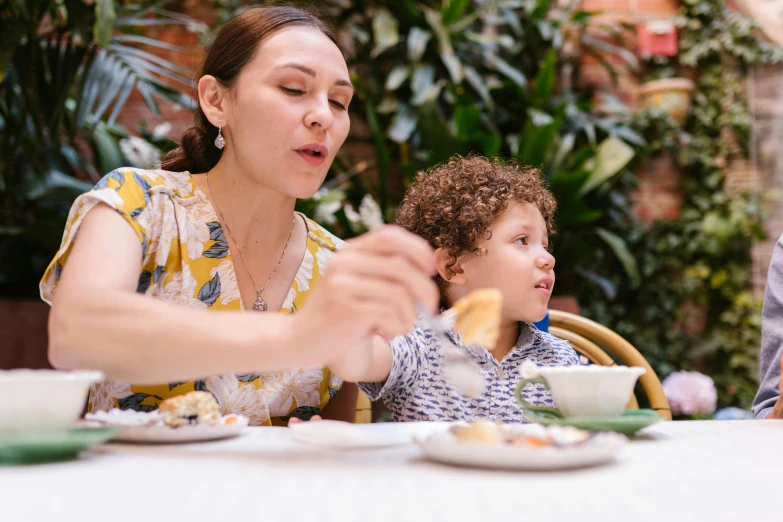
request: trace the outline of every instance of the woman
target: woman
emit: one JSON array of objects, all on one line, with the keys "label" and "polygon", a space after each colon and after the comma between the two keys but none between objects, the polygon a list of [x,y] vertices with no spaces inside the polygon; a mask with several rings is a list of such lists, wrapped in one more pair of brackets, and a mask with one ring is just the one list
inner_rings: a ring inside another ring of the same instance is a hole
[{"label": "woman", "polygon": [[193,127],[184,134],[181,147],[165,156],[161,170],[120,169],[107,175],[92,191],[79,197],[71,209],[61,248],[41,281],[41,297],[51,303],[49,359],[56,368],[100,368],[108,378],[91,389],[89,409],[130,408],[147,411],[156,408],[161,399],[199,389],[211,391],[219,401],[222,412],[246,414],[254,425],[273,424],[290,417],[307,417],[324,409],[324,416],[352,418],[356,393],[338,393],[342,383],[325,368],[328,363],[378,334],[388,338],[407,332],[415,320],[416,301],[435,308],[438,294],[429,276],[434,266],[432,252],[424,241],[392,226],[356,239],[337,256],[341,241],[294,210],[296,199],[309,197],[317,191],[349,129],[348,106],[353,95],[347,67],[330,31],[317,17],[292,7],[253,8],[232,19],[220,30],[206,58],[198,85],[199,106]]}]

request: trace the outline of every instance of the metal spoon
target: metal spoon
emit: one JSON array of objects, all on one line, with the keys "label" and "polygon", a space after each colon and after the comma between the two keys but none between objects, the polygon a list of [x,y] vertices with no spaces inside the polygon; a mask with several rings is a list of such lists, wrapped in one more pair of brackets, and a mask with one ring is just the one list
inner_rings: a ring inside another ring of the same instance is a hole
[{"label": "metal spoon", "polygon": [[423,325],[434,333],[436,338],[443,347],[445,353],[444,362],[444,373],[446,377],[462,394],[472,398],[478,398],[486,389],[486,382],[481,372],[472,361],[472,356],[465,348],[454,343],[446,333],[453,328],[457,313],[454,309],[450,309],[436,316],[432,315],[420,304],[417,309]]}]

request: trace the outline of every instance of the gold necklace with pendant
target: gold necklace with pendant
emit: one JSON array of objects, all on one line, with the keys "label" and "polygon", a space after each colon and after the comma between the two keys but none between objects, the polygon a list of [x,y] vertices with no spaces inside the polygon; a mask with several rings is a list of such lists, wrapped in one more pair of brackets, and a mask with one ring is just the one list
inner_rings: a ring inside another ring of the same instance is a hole
[{"label": "gold necklace with pendant", "polygon": [[275,268],[272,272],[264,285],[260,289],[256,287],[255,283],[248,267],[245,261],[241,248],[231,232],[229,226],[222,213],[209,183],[208,174],[206,172],[206,182],[216,210],[228,233],[234,242],[236,246],[242,262],[257,294],[256,299],[253,304],[253,310],[263,312],[268,310],[268,303],[262,298],[261,294],[272,279],[281,263],[292,235],[295,223],[295,216],[292,220],[292,227],[282,253]]}]

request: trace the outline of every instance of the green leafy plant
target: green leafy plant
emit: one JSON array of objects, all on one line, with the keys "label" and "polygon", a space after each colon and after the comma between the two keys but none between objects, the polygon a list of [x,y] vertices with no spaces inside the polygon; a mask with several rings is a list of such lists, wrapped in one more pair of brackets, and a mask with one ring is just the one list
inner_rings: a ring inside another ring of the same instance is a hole
[{"label": "green leafy plant", "polygon": [[556,255],[579,262],[580,258],[570,256],[570,238],[578,237],[617,259],[636,285],[639,281],[638,268],[623,239],[605,226],[607,208],[614,205],[607,189],[636,153],[629,143],[639,146],[645,141],[627,125],[630,113],[603,114],[594,110],[591,89],[561,90],[560,83],[577,76],[583,52],[601,56],[608,65],[608,54],[618,55],[633,67],[637,60],[623,48],[595,38],[587,29],[593,16],[572,6],[557,10],[553,1],[502,1],[491,3],[456,2],[401,2],[379,1],[364,3],[329,1],[317,5],[336,24],[353,72],[358,98],[354,103],[355,119],[368,122],[367,133],[357,133],[349,140],[374,146],[374,177],[353,178],[348,185],[362,190],[345,189],[349,200],[368,191],[376,196],[386,217],[392,219],[394,206],[415,173],[448,159],[452,155],[473,152],[507,157],[542,168],[562,206],[557,223],[563,234],[555,242]]},{"label": "green leafy plant", "polygon": [[[759,38],[751,21],[727,9],[723,0],[684,0],[681,14],[683,20],[679,54],[672,65],[697,71],[691,116],[682,128],[668,116],[651,110],[637,113],[633,125],[649,143],[641,158],[668,153],[680,170],[684,200],[681,218],[648,227],[629,226],[621,233],[638,259],[644,284],[630,292],[623,288],[613,300],[606,300],[586,286],[578,291],[584,313],[617,330],[640,349],[662,376],[676,369],[698,370],[714,378],[721,406],[749,407],[757,389],[758,355],[760,344],[760,302],[752,296],[750,275],[752,242],[764,238],[760,195],[751,193],[728,195],[723,189],[724,179],[736,160],[746,159],[751,123],[743,85],[749,66],[780,62],[782,51]],[[622,279],[611,278],[618,285]]]},{"label": "green leafy plant", "polygon": [[[725,8],[723,1],[696,2],[684,1],[680,57],[659,66],[661,76],[690,67],[698,73],[692,116],[683,128],[667,115],[648,110],[634,115],[615,100],[605,98],[595,106],[593,93],[575,81],[584,54],[606,57],[608,52],[637,65],[616,47],[594,36],[592,14],[542,1],[497,2],[478,6],[470,2],[331,2],[329,10],[347,46],[359,93],[358,116],[369,123],[369,141],[375,147],[376,183],[359,182],[378,196],[387,214],[414,173],[460,152],[497,154],[542,167],[560,203],[559,232],[553,242],[558,263],[558,291],[577,296],[585,314],[620,332],[643,351],[662,377],[680,368],[701,370],[716,379],[721,405],[748,406],[755,390],[760,305],[749,294],[750,243],[761,236],[761,207],[751,194],[730,200],[722,189],[730,149],[741,153],[751,124],[739,81],[749,65],[779,61],[780,51],[755,36],[752,23]],[[684,205],[681,219],[647,226],[637,220],[629,198],[637,183],[628,168],[661,153],[670,153],[682,170]],[[738,67],[739,76],[725,77],[728,66]],[[735,139],[727,141],[725,128],[733,129]]]},{"label": "green leafy plant", "polygon": [[22,297],[35,295],[38,279],[57,248],[69,206],[75,197],[87,190],[105,173],[126,163],[117,141],[127,136],[127,131],[116,125],[116,119],[132,92],[139,92],[151,110],[160,115],[158,99],[186,107],[192,106],[192,100],[183,92],[192,87],[189,72],[149,51],[155,49],[177,53],[185,50],[144,35],[144,29],[153,25],[188,24],[198,28],[204,25],[185,16],[162,9],[159,1],[142,5],[99,0],[90,5],[79,0],[13,0],[0,6],[0,156],[0,295]]},{"label": "green leafy plant", "polygon": [[[727,10],[721,0],[683,0],[680,56],[667,66],[698,72],[691,117],[683,126],[656,110],[633,112],[609,96],[599,96],[578,82],[583,56],[594,56],[612,72],[613,55],[636,68],[636,59],[620,46],[623,30],[599,26],[592,13],[551,0],[500,0],[492,2],[442,0],[324,0],[315,6],[336,28],[353,74],[357,95],[352,105],[354,131],[338,156],[324,190],[298,206],[346,238],[394,217],[394,208],[414,174],[448,158],[451,154],[475,152],[512,158],[542,168],[560,204],[557,235],[552,240],[558,262],[558,292],[577,296],[584,314],[616,330],[641,350],[662,377],[677,369],[697,370],[712,376],[718,388],[720,405],[748,406],[755,390],[759,327],[759,303],[748,292],[751,241],[762,236],[760,203],[752,194],[729,198],[721,188],[728,168],[735,159],[744,157],[750,122],[741,81],[747,66],[779,61],[781,51],[756,38],[752,23]],[[17,156],[0,156],[4,180],[12,179],[14,191],[0,186],[0,196],[14,205],[3,205],[3,230],[12,241],[0,245],[0,253],[12,247],[35,253],[44,242],[35,235],[62,228],[41,226],[48,211],[52,220],[62,220],[67,201],[93,177],[117,160],[117,140],[128,134],[110,121],[127,83],[110,90],[107,81],[93,99],[79,92],[91,64],[82,57],[61,113],[63,123],[45,149],[7,148]],[[680,219],[645,226],[635,217],[630,198],[638,183],[632,171],[659,154],[669,154],[681,169],[684,206]],[[69,25],[62,35],[81,34],[96,57],[100,49],[117,58],[103,62],[108,71],[122,61],[96,34],[95,23],[112,17],[96,8],[80,25]],[[0,91],[3,130],[19,112],[26,88],[8,64]],[[49,2],[26,25],[24,41],[38,38],[42,19],[62,20],[62,9],[82,9],[76,2]],[[60,165],[62,187],[35,183],[37,198],[20,195],[20,179],[46,179],[52,164]],[[11,64],[24,37],[0,30],[0,63]],[[43,163],[44,170],[25,169],[23,176],[5,174],[18,157]],[[149,92],[178,83],[176,69],[163,76],[148,68],[147,72],[159,81],[150,83]],[[223,22],[245,2],[217,0],[218,20]],[[0,7],[0,21],[19,20],[18,2]],[[137,17],[149,24],[175,20],[174,14],[152,13]],[[171,142],[145,129],[141,135],[164,150]],[[27,125],[25,137],[31,141],[38,127]],[[149,43],[137,39],[117,43],[135,46]],[[156,95],[176,99],[176,92],[163,90]],[[127,6],[113,4],[119,20]],[[379,214],[371,209],[369,201],[378,201]],[[82,108],[83,125],[75,126]]]}]

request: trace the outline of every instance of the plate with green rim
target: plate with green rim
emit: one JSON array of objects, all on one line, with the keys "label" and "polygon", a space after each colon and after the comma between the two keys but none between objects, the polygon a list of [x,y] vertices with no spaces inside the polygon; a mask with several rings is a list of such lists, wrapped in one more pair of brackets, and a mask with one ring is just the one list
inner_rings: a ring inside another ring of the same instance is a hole
[{"label": "plate with green rim", "polygon": [[610,417],[557,417],[553,414],[524,410],[523,415],[527,420],[544,425],[566,425],[590,431],[612,431],[631,436],[643,428],[662,420],[661,416],[652,409],[626,409],[622,415]]},{"label": "plate with green rim", "polygon": [[0,435],[0,465],[31,464],[67,460],[75,458],[80,451],[108,440],[118,434],[120,430],[113,428],[75,428],[66,431],[29,433],[11,438]]}]

